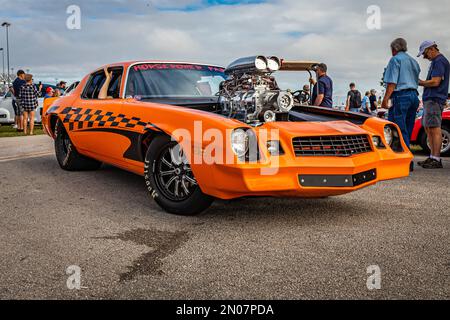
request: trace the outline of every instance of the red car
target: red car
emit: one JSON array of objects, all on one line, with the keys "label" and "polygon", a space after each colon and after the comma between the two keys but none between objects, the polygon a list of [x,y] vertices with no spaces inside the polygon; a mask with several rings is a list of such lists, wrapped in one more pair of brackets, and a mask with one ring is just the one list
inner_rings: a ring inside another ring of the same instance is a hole
[{"label": "red car", "polygon": [[[417,117],[412,135],[411,142],[413,144],[420,145],[426,152],[430,152],[427,136],[424,129],[422,125],[422,121],[423,109],[418,111],[418,117]],[[450,155],[450,108],[446,108],[443,113],[442,126],[442,137],[443,137],[441,153],[443,155]]]}]

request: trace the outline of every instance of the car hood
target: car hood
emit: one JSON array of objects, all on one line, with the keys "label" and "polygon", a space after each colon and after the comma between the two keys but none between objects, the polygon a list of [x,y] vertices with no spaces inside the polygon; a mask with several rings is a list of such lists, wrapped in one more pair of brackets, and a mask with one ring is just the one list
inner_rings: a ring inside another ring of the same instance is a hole
[{"label": "car hood", "polygon": [[275,122],[267,123],[259,128],[263,129],[264,128],[268,130],[278,129],[280,131],[280,135],[288,135],[293,137],[300,136],[344,135],[350,135],[367,134],[368,132],[359,126],[348,121],[344,121],[338,120],[339,121],[319,122]]}]

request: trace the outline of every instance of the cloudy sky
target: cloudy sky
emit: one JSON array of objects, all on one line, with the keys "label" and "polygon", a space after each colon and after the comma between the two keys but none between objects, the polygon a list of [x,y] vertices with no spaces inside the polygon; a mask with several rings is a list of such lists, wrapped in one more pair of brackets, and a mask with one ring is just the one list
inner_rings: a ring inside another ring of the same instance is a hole
[{"label": "cloudy sky", "polygon": [[[432,39],[439,43],[442,52],[450,56],[450,4],[448,0],[419,1],[415,0],[316,0],[312,1],[296,0],[96,0],[39,0],[0,0],[0,20],[11,22],[10,36],[11,67],[29,69],[37,79],[54,82],[58,79],[75,80],[102,64],[126,60],[153,59],[166,59],[201,62],[224,65],[239,57],[258,54],[275,55],[287,59],[316,60],[326,62],[335,83],[335,95],[345,95],[349,81],[356,81],[360,89],[380,88],[379,83],[384,68],[390,57],[389,43],[396,37],[403,37],[408,40],[411,54],[416,54],[421,40]],[[70,15],[65,12],[70,5],[78,5],[81,10],[81,30],[69,30],[65,24]],[[367,10],[370,5],[377,5],[381,10],[381,30],[370,30],[367,26],[368,15]],[[297,86],[306,81],[306,76],[291,75],[280,79],[285,86]],[[0,47],[6,46],[4,29],[0,29]],[[420,60],[424,77],[429,63]]]}]

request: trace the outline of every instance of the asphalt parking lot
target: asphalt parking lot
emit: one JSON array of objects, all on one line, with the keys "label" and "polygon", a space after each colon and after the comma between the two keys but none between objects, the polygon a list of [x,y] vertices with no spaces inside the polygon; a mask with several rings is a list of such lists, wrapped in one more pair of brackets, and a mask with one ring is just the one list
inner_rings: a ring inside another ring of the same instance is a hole
[{"label": "asphalt parking lot", "polygon": [[[409,178],[385,182],[345,196],[318,200],[255,198],[230,201],[217,201],[210,210],[196,217],[179,217],[164,213],[148,196],[141,177],[107,166],[96,172],[67,172],[60,170],[52,151],[52,141],[44,135],[30,138],[0,138],[0,299],[84,298],[105,299],[113,298],[190,299],[407,299],[450,299],[450,159],[446,158],[443,170],[427,171],[418,167]],[[72,265],[80,266],[81,270],[81,290],[68,290],[66,283],[67,279],[66,268]],[[368,290],[366,283],[368,277],[367,268],[377,264],[381,270],[381,290]]]}]

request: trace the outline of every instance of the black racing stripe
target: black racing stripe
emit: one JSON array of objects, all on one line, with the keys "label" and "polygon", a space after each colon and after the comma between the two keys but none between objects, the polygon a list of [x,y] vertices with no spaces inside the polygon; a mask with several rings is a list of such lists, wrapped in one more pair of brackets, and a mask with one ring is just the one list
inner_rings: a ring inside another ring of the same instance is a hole
[{"label": "black racing stripe", "polygon": [[[97,110],[90,108],[87,109],[71,107],[66,107],[60,112],[66,116],[62,119],[64,123],[69,123],[69,130],[71,131],[75,129],[80,130],[88,128],[96,129],[93,126],[103,127],[98,130],[104,130],[111,127],[115,130],[122,130],[116,127],[120,127],[125,125],[125,128],[136,128],[144,131],[155,130],[163,131],[155,125],[149,122],[141,121],[141,118],[135,117],[128,118],[123,113],[115,117],[114,113],[109,111],[102,114],[103,110]],[[83,121],[79,121],[84,117],[85,117]]]},{"label": "black racing stripe", "polygon": [[142,162],[144,161],[141,151],[140,141],[141,133],[132,131],[125,130],[117,128],[95,128],[91,129],[85,129],[81,132],[106,132],[118,134],[127,137],[130,141],[130,145],[128,149],[124,152],[123,157],[132,160]]},{"label": "black racing stripe", "polygon": [[72,108],[71,107],[68,107],[64,108],[61,112],[61,114],[66,114],[71,111]]}]

